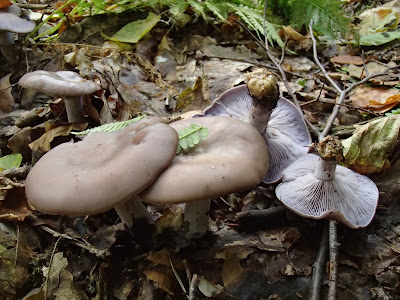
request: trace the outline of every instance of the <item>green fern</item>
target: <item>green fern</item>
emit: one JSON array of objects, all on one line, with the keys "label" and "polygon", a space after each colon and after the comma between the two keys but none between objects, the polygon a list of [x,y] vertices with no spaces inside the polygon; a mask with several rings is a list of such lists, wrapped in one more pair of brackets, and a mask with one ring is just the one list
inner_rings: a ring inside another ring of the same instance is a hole
[{"label": "green fern", "polygon": [[97,132],[112,132],[121,130],[127,126],[144,118],[145,116],[146,115],[142,116],[139,116],[133,119],[132,119],[125,121],[118,122],[106,124],[79,132],[71,132],[72,134],[79,135],[86,135],[90,133]]},{"label": "green fern", "polygon": [[209,130],[205,127],[196,125],[197,124],[192,124],[191,126],[184,129],[178,132],[179,140],[178,146],[176,152],[176,154],[178,154],[184,150],[186,150],[193,147],[199,143],[201,139],[202,139],[206,138],[209,134]]},{"label": "green fern", "polygon": [[271,8],[273,11],[281,13],[294,27],[300,30],[304,26],[308,26],[311,20],[313,20],[313,28],[317,31],[325,35],[335,38],[345,33],[349,25],[349,21],[343,14],[342,5],[342,1],[338,0],[271,0]]}]

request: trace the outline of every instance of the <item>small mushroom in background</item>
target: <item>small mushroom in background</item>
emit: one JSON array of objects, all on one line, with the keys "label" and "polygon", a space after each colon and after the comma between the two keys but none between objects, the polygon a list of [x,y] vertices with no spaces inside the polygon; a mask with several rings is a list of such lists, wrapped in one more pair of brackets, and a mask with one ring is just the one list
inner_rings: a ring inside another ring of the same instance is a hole
[{"label": "small mushroom in background", "polygon": [[270,167],[264,178],[263,182],[268,184],[277,182],[281,179],[283,170],[298,158],[308,153],[309,147],[312,143],[310,134],[300,112],[290,101],[284,98],[279,98],[279,91],[276,78],[273,74],[257,69],[254,73],[249,75],[247,85],[242,85],[228,90],[215,99],[210,106],[205,109],[203,113],[194,115],[194,117],[219,116],[228,116],[238,119],[255,127],[263,137],[267,145],[270,162]]},{"label": "small mushroom in background", "polygon": [[[178,136],[175,130],[164,123],[163,119],[147,117],[119,131],[109,133],[101,132],[90,133],[81,141],[74,143],[64,143],[47,152],[34,166],[29,173],[26,180],[26,193],[28,201],[34,208],[44,213],[79,216],[97,214],[115,208],[124,223],[129,227],[133,224],[132,214],[138,213],[140,218],[150,218],[149,213],[140,202],[129,201],[154,181],[164,169],[168,167],[175,155],[178,143]],[[144,210],[138,211],[136,209],[142,206]]]},{"label": "small mushroom in background", "polygon": [[34,30],[36,26],[35,22],[30,21],[20,18],[22,11],[19,7],[15,5],[11,5],[11,6],[0,8],[0,46],[4,55],[3,47],[10,45],[14,42],[12,33],[28,33]]},{"label": "small mushroom in background", "polygon": [[83,79],[78,73],[71,71],[59,71],[55,72],[43,71],[35,71],[23,75],[19,81],[19,85],[24,88],[33,90],[53,96],[61,97],[64,101],[67,113],[69,123],[83,123],[84,121],[83,96],[91,94],[101,89],[101,87],[96,83],[90,80]]},{"label": "small mushroom in background", "polygon": [[152,185],[137,196],[142,200],[154,204],[170,204],[185,203],[184,218],[189,224],[188,237],[201,236],[206,230],[208,222],[208,213],[210,206],[210,199],[253,188],[261,182],[268,168],[268,155],[267,148],[260,134],[251,126],[233,118],[225,117],[202,117],[176,121],[169,125],[179,131],[194,124],[206,127],[210,134],[187,153],[181,153],[175,156],[171,164]]},{"label": "small mushroom in background", "polygon": [[341,143],[335,138],[328,136],[318,144],[318,151],[322,157],[312,154],[308,154],[301,157],[283,171],[283,178],[281,183],[277,187],[275,192],[278,198],[289,209],[302,216],[315,219],[328,218],[336,220],[352,228],[366,227],[374,217],[379,197],[379,192],[374,182],[367,177],[342,166],[337,166],[337,161],[341,154]]}]

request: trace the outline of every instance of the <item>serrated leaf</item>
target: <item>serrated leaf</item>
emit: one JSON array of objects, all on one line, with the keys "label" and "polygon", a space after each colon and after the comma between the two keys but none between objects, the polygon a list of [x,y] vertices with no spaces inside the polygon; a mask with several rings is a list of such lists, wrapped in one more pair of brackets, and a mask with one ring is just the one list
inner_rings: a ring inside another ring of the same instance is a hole
[{"label": "serrated leaf", "polygon": [[4,156],[0,158],[0,171],[7,170],[19,167],[22,161],[22,155],[18,153],[16,154],[12,154]]},{"label": "serrated leaf", "polygon": [[181,149],[186,150],[186,149],[191,148],[198,144],[201,140],[205,138],[209,135],[209,131],[206,127],[195,125],[197,124],[192,124],[192,125],[183,129],[178,132],[179,140],[178,146],[177,149],[176,154],[178,154],[183,150]]},{"label": "serrated leaf", "polygon": [[80,132],[71,132],[72,134],[79,135],[85,135],[92,132],[112,132],[121,130],[127,126],[144,118],[145,116],[144,114],[143,116],[139,116],[135,118],[130,120],[112,123],[106,124],[96,127]]},{"label": "serrated leaf", "polygon": [[343,153],[345,158],[345,164],[360,173],[364,174],[368,174],[380,171],[387,165],[388,165],[387,156],[394,146],[398,138],[400,126],[400,115],[393,115],[391,116],[372,121],[367,124],[357,127],[352,136],[342,142],[344,149]]}]

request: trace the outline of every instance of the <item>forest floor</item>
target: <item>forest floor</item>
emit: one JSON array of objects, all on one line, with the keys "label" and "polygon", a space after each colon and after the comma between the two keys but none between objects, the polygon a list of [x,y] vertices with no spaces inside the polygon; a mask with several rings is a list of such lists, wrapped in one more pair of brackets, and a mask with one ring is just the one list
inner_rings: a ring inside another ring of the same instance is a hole
[{"label": "forest floor", "polygon": [[[275,195],[276,185],[261,184],[253,189],[211,200],[209,229],[203,237],[192,240],[185,238],[182,206],[160,207],[148,204],[148,209],[158,219],[154,225],[140,223],[127,230],[114,210],[92,216],[78,217],[45,215],[31,208],[26,200],[24,183],[31,164],[37,157],[57,145],[75,139],[70,130],[85,129],[67,123],[63,100],[42,94],[32,95],[17,86],[18,79],[29,70],[73,70],[101,85],[102,90],[91,95],[86,102],[86,128],[129,119],[142,114],[174,118],[188,111],[204,109],[223,92],[246,81],[246,73],[258,67],[267,68],[278,76],[282,96],[290,98],[279,72],[270,61],[266,51],[241,26],[199,21],[172,30],[166,25],[155,26],[134,48],[122,50],[104,39],[103,30],[110,37],[115,29],[103,29],[103,24],[121,24],[132,15],[117,15],[87,17],[66,28],[56,43],[14,44],[10,58],[6,53],[0,56],[0,81],[3,112],[0,119],[0,145],[2,154],[22,153],[23,165],[19,168],[1,173],[0,232],[0,299],[56,299],[60,300],[85,299],[156,299],[307,299],[315,261],[328,221],[303,218],[284,208]],[[368,174],[378,187],[380,195],[375,217],[369,226],[353,230],[341,223],[337,224],[339,249],[338,262],[337,299],[400,299],[400,166],[397,141],[386,157],[391,165],[384,170],[374,170]],[[295,39],[287,33],[289,53],[285,54],[281,65],[287,76],[287,83],[296,95],[307,118],[319,131],[323,128],[338,95],[314,61],[311,36],[304,30],[304,35]],[[328,74],[344,89],[365,76],[366,65],[370,74],[400,64],[400,44],[395,41],[378,46],[364,47],[340,43],[319,43],[317,49],[318,56]],[[332,129],[341,140],[350,137],[356,126],[384,116],[400,102],[400,69],[393,68],[384,75],[369,81],[347,96]],[[321,284],[321,300],[328,293],[329,265],[324,263]],[[270,47],[270,54],[280,59],[281,49]],[[376,102],[374,107],[368,102],[372,96]],[[311,132],[315,142],[317,137]]]}]

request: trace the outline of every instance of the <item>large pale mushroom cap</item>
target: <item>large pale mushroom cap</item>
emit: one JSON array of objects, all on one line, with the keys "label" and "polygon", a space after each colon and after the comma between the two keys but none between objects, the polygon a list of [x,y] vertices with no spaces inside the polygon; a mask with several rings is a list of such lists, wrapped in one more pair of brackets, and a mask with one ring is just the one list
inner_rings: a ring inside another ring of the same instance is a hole
[{"label": "large pale mushroom cap", "polygon": [[38,210],[50,214],[80,215],[95,214],[107,211],[131,198],[152,183],[163,170],[169,165],[175,154],[177,148],[178,138],[176,131],[158,118],[146,118],[128,126],[120,131],[109,133],[91,133],[82,141],[75,143],[67,143],[57,146],[42,157],[32,169],[28,175],[26,182],[26,192],[29,203]]},{"label": "large pale mushroom cap", "polygon": [[206,117],[186,120],[180,120],[169,125],[179,131],[194,124],[208,128],[209,135],[186,154],[180,154],[175,157],[170,165],[150,187],[137,196],[143,200],[152,203],[180,203],[207,199],[222,196],[254,187],[261,182],[268,168],[268,155],[266,146],[260,134],[251,126],[233,118],[225,117]]},{"label": "large pale mushroom cap", "polygon": [[22,87],[31,89],[53,96],[76,96],[87,95],[101,89],[99,85],[92,81],[84,79],[77,73],[72,71],[62,71],[52,72],[39,70],[23,75],[19,81],[19,85]]},{"label": "large pale mushroom cap", "polygon": [[317,219],[326,218],[331,218],[343,223],[352,228],[365,227],[370,223],[375,214],[379,195],[379,192],[374,182],[367,177],[342,166],[337,166],[334,179],[325,181],[316,178],[314,175],[318,162],[320,158],[316,155],[312,154],[307,154],[294,162],[294,163],[284,170],[282,182],[276,189],[276,195],[286,207],[298,214],[305,217]]}]

